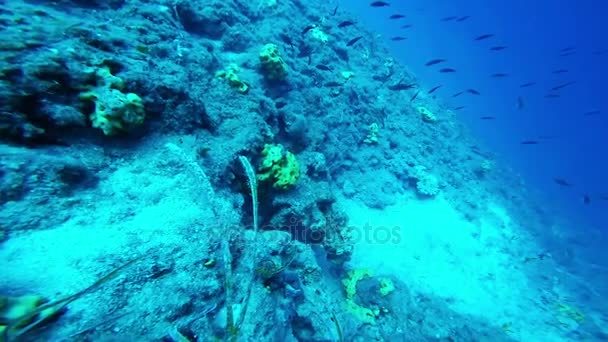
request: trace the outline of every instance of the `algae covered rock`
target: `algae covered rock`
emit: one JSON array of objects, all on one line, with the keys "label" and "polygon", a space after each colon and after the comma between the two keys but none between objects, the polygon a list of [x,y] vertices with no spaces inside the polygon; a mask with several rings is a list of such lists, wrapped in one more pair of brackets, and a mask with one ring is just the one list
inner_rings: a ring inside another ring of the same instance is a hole
[{"label": "algae covered rock", "polygon": [[269,81],[276,82],[286,79],[287,75],[287,65],[279,54],[279,50],[277,45],[269,43],[265,45],[261,50],[259,56],[260,61],[262,69],[264,73],[264,77]]},{"label": "algae covered rock", "polygon": [[286,189],[295,185],[300,176],[300,165],[294,154],[289,151],[285,150],[283,146],[279,144],[277,145],[266,144],[262,152],[263,158],[262,163],[259,169],[258,179],[261,181],[271,180],[273,183],[273,187],[280,189]]},{"label": "algae covered rock", "polygon": [[112,135],[122,132],[127,131],[132,127],[141,125],[144,121],[145,117],[145,113],[142,100],[137,94],[131,93],[123,93],[122,90],[124,83],[122,79],[111,74],[109,68],[106,67],[96,70],[95,76],[98,80],[98,86],[91,90],[80,95],[80,99],[84,101],[89,101],[93,103],[94,109],[89,117],[93,127],[101,129],[105,135]]}]

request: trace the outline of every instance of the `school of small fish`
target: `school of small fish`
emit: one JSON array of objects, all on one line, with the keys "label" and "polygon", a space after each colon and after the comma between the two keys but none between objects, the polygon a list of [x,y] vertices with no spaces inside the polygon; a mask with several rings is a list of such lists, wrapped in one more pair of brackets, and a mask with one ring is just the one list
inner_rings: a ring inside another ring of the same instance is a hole
[{"label": "school of small fish", "polygon": [[[568,88],[578,83],[574,80],[568,80],[561,83],[550,86],[543,98],[549,100],[561,98],[560,90]],[[442,64],[438,69],[439,73],[447,74],[456,73],[456,68],[442,65],[448,62],[446,58],[434,58],[427,61],[424,65],[427,67],[431,67]],[[536,138],[521,140],[520,144],[526,146],[538,145],[547,140],[554,137],[543,136]],[[482,33],[472,38],[474,42],[492,41],[496,39],[496,34],[492,33]],[[558,57],[566,57],[577,53],[577,48],[573,46],[568,46],[557,51]],[[439,19],[444,22],[462,22],[471,18],[468,14],[460,16],[447,16]],[[455,93],[450,97],[455,98],[465,93],[478,96],[482,94],[477,90],[472,88],[468,88]],[[400,82],[388,88],[392,90],[403,90],[416,88],[418,86],[410,84],[406,85]],[[561,178],[554,178],[553,181],[558,185],[564,187],[573,187],[573,183]],[[390,3],[386,1],[374,1],[369,5],[374,8],[381,8],[390,7]],[[551,74],[557,76],[568,76],[569,70],[564,68],[560,68],[551,71]],[[600,110],[594,109],[582,113],[582,116],[587,117],[597,116],[602,114]],[[518,96],[516,100],[516,108],[522,111],[525,107],[523,96]],[[502,51],[509,48],[505,45],[492,45],[488,51],[497,52]],[[389,16],[388,20],[397,20],[407,18],[406,14],[400,13],[395,13]],[[490,75],[491,78],[499,79],[508,77],[510,74],[503,72],[495,72]],[[519,89],[529,88],[538,84],[534,81],[528,81],[519,85]],[[440,84],[433,87],[425,93],[432,94],[438,91],[444,85]],[[602,55],[608,53],[608,49],[599,49],[592,52],[593,55]],[[496,120],[495,116],[487,115],[478,117],[481,120],[487,121]],[[591,202],[591,196],[587,194],[582,194],[583,203],[588,204]],[[404,41],[408,38],[404,36],[396,36],[389,39],[392,41]],[[421,91],[418,89],[410,99],[410,103],[416,100]],[[593,196],[603,200],[608,201],[608,195],[600,195]],[[404,30],[411,28],[412,24],[405,24],[399,27]],[[451,109],[456,110],[460,110],[466,108],[463,106],[459,106]]]},{"label": "school of small fish", "polygon": [[[431,58],[423,66],[428,67],[437,67],[437,71],[442,74],[457,74],[456,68],[448,65],[449,61],[445,58]],[[418,85],[413,83],[405,83],[402,79],[396,83],[387,85],[387,89],[398,92],[415,90],[409,102],[415,101],[421,92]],[[568,80],[550,87],[543,97],[548,100],[555,100],[561,97],[560,90],[574,86],[577,82],[573,80]],[[548,136],[533,137],[519,141],[521,146],[532,146],[540,144],[556,137]],[[470,39],[481,44],[486,41],[496,41],[497,35],[493,33],[482,33]],[[468,14],[458,16],[446,16],[439,20],[443,22],[463,22],[472,18]],[[312,64],[312,48],[303,45],[299,50],[298,58],[308,57],[308,65]],[[557,56],[566,57],[577,53],[577,47],[569,46],[557,50]],[[465,94],[481,96],[481,92],[473,88],[466,88],[451,95],[453,99]],[[403,13],[393,13],[386,18],[392,22],[400,22],[409,18]],[[336,24],[337,29],[346,29],[357,24],[355,20],[344,20]],[[345,43],[346,47],[351,48],[364,40],[365,36],[356,36]],[[374,1],[369,4],[372,8],[388,8],[392,5],[386,1]],[[553,178],[554,183],[563,187],[573,187],[573,183],[561,178]],[[495,54],[510,48],[505,45],[492,45],[487,49]],[[549,72],[555,76],[568,76],[569,70],[565,68],[559,68]],[[601,110],[593,109],[581,113],[583,117],[594,117],[602,114]],[[517,96],[515,108],[522,111],[526,106],[523,96]],[[294,51],[294,44],[289,35],[281,34],[281,39]],[[501,72],[490,73],[490,78],[499,79],[510,77],[508,73]],[[537,81],[527,81],[519,85],[519,89],[529,88],[538,85]],[[301,35],[303,36],[314,30],[318,26],[314,24],[302,28]],[[318,64],[314,68],[325,73],[333,70],[326,64]],[[426,91],[427,95],[433,94],[443,89],[443,84],[439,84]],[[398,35],[388,38],[394,42],[405,42],[408,38],[404,35]],[[342,87],[344,82],[325,82],[324,86],[329,88]],[[479,116],[479,119],[487,122],[497,120],[497,116],[489,115]],[[608,53],[608,49],[599,49],[592,51],[592,55],[602,55]],[[405,23],[398,26],[402,30],[410,30],[414,25]],[[591,201],[591,195],[583,194],[583,202],[588,205]],[[608,195],[599,194],[592,197],[608,201]],[[466,106],[457,106],[451,110],[462,110]],[[336,16],[338,9],[336,5],[331,15]]]}]

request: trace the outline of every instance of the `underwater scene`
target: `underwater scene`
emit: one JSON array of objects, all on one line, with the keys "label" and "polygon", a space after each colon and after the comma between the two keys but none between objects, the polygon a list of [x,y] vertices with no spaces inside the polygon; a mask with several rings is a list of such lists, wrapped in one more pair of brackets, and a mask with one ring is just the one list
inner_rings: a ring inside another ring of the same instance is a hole
[{"label": "underwater scene", "polygon": [[437,341],[542,342],[608,341],[608,103],[606,95],[608,72],[608,2],[599,0],[385,0],[0,0],[0,341],[191,341]]}]

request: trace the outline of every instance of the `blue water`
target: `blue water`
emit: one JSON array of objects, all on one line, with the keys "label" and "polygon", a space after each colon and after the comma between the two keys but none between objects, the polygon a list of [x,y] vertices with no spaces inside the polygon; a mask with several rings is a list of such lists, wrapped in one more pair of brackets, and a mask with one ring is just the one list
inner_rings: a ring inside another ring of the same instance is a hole
[{"label": "blue water", "polygon": [[[568,217],[580,223],[577,229],[584,229],[588,225],[608,232],[608,201],[599,198],[608,194],[608,100],[605,92],[608,75],[608,24],[606,20],[608,5],[605,1],[523,1],[461,1],[438,0],[434,1],[392,1],[391,6],[371,10],[366,1],[342,3],[358,13],[361,21],[387,40],[395,56],[412,70],[426,89],[443,84],[435,93],[451,107],[466,106],[457,114],[476,135],[503,159],[512,165],[515,172],[520,173],[528,185],[540,192],[549,212]],[[464,94],[456,98],[450,96],[468,88],[478,89],[482,96]],[[425,68],[425,62],[437,58],[448,59],[442,64]],[[565,188],[556,184],[554,178],[564,179],[575,186]],[[541,145],[521,146],[520,140],[541,140]],[[463,21],[441,21],[448,16],[471,16]],[[452,74],[439,73],[438,68],[450,66],[458,71]],[[554,92],[549,88],[572,81],[577,82]],[[572,55],[560,56],[560,49],[575,48]],[[398,20],[387,19],[394,13],[406,14],[406,18]],[[479,42],[473,39],[483,34],[495,34],[490,38]],[[407,41],[391,42],[389,37],[406,36]],[[508,73],[506,78],[491,78],[493,73]],[[495,121],[480,120],[480,116],[496,116]],[[518,97],[523,98],[524,108],[517,110]],[[488,50],[494,46],[508,46],[502,51]],[[582,203],[585,194],[592,198],[589,205]],[[533,86],[521,89],[519,85],[535,81]],[[549,93],[559,94],[560,98],[544,98]],[[598,115],[587,116],[583,113],[600,110]],[[411,24],[412,28],[400,29],[403,24]],[[553,74],[558,69],[566,69],[565,73]]]}]

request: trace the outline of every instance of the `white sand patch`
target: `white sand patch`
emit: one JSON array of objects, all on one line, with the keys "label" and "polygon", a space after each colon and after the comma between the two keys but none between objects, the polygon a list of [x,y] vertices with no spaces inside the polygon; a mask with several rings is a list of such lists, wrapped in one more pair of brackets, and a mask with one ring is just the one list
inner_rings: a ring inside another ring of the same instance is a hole
[{"label": "white sand patch", "polygon": [[13,237],[1,246],[0,253],[0,260],[3,260],[3,275],[0,280],[0,288],[16,290],[15,295],[35,293],[40,293],[53,298],[59,293],[66,294],[73,293],[90,285],[102,274],[94,272],[91,268],[91,263],[100,264],[102,255],[109,255],[117,253],[117,249],[124,245],[124,236],[115,230],[89,229],[71,221],[51,230],[32,231]]},{"label": "white sand patch", "polygon": [[[158,157],[158,152],[139,156],[139,158],[126,162],[99,183],[96,189],[75,199],[71,208],[70,219],[55,227],[34,227],[29,231],[16,233],[0,246],[0,259],[2,263],[2,276],[0,280],[0,288],[19,294],[39,293],[54,299],[59,294],[70,294],[87,287],[106,273],[130,259],[155,251],[164,246],[190,246],[184,235],[184,229],[211,224],[214,216],[209,203],[209,196],[202,186],[199,178],[192,176],[191,167],[187,165],[180,168],[184,161],[174,154],[164,154],[162,159]],[[162,168],[160,173],[158,163],[173,163],[170,167]]]},{"label": "white sand patch", "polygon": [[379,227],[390,227],[397,232],[389,242],[375,242],[371,239],[359,239],[351,263],[352,268],[369,268],[379,275],[390,275],[400,278],[414,291],[430,294],[444,298],[451,308],[461,313],[479,317],[498,327],[507,326],[512,337],[524,340],[533,340],[540,337],[550,338],[552,333],[538,328],[543,326],[548,314],[539,308],[535,310],[539,295],[522,270],[516,265],[521,265],[521,260],[513,256],[514,243],[518,243],[511,228],[511,220],[506,211],[490,204],[488,210],[491,214],[478,225],[465,221],[447,201],[441,198],[423,201],[410,199],[399,200],[397,204],[383,210],[371,209],[350,200],[341,200],[340,203],[349,215],[351,226],[362,227],[369,232],[387,230]]}]

